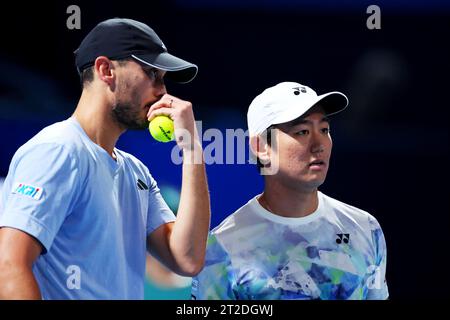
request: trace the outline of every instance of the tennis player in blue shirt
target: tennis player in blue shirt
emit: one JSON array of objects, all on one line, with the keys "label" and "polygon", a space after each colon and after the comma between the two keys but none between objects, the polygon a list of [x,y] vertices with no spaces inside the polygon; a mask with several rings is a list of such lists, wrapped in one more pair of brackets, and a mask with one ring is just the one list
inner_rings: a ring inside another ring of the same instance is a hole
[{"label": "tennis player in blue shirt", "polygon": [[[0,224],[0,298],[15,299],[144,299],[145,253],[151,252],[173,271],[185,276],[194,276],[203,266],[207,236],[210,220],[210,206],[204,164],[191,160],[202,159],[202,150],[195,127],[195,121],[191,103],[168,94],[164,82],[164,77],[182,83],[190,82],[198,72],[196,66],[170,54],[161,40],[151,28],[138,21],[117,18],[101,22],[87,35],[76,52],[76,63],[83,85],[81,97],[73,115],[67,120],[48,126],[21,147],[14,155],[1,193]],[[135,157],[114,147],[118,139],[127,129],[147,128],[150,119],[163,114],[173,118],[175,129],[190,134],[191,139],[181,139],[175,132],[177,143],[183,153],[183,169],[181,197],[177,217],[169,209],[147,167]]]}]

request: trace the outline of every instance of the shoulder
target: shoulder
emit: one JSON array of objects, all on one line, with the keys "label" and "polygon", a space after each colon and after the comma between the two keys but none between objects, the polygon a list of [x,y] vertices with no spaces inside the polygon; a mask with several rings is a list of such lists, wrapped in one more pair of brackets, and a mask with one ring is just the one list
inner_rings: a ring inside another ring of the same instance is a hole
[{"label": "shoulder", "polygon": [[20,157],[32,152],[46,152],[47,156],[51,156],[53,151],[58,154],[62,152],[68,156],[73,156],[81,153],[77,152],[80,148],[81,140],[78,132],[71,124],[69,119],[63,121],[55,123],[44,128],[17,150],[16,155]]},{"label": "shoulder", "polygon": [[254,214],[253,203],[256,200],[253,198],[244,205],[228,216],[216,227],[210,232],[219,238],[228,235],[237,231],[243,228],[250,223]]},{"label": "shoulder", "polygon": [[255,198],[252,198],[251,200],[224,219],[223,221],[210,232],[210,242],[208,246],[214,245],[216,247],[220,246],[221,249],[214,249],[214,251],[223,249],[228,252],[234,251],[242,239],[248,240],[249,234],[253,232],[253,227],[257,224],[257,220],[261,218],[255,213],[254,204]]},{"label": "shoulder", "polygon": [[320,195],[322,199],[324,208],[328,212],[333,212],[341,220],[346,220],[353,223],[357,224],[367,230],[381,229],[380,225],[376,218],[371,214],[364,210],[349,204],[343,202],[326,195],[320,192]]},{"label": "shoulder", "polygon": [[39,172],[45,172],[47,176],[54,176],[56,175],[65,176],[76,173],[77,179],[83,176],[87,178],[89,169],[89,157],[90,153],[85,139],[73,123],[69,119],[64,121],[58,122],[46,127],[29,140],[16,151],[11,161],[8,174],[14,175],[29,175],[33,176]]}]

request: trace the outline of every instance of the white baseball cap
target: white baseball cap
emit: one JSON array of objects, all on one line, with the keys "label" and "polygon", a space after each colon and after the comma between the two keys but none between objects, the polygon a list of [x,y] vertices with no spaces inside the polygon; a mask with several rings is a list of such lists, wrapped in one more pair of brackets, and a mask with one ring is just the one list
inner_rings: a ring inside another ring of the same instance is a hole
[{"label": "white baseball cap", "polygon": [[291,121],[301,116],[314,106],[319,103],[327,115],[335,114],[345,109],[348,104],[348,99],[343,93],[334,91],[324,94],[318,96],[316,92],[307,86],[293,82],[283,82],[265,90],[253,100],[249,107],[247,115],[249,134],[251,136],[259,135],[272,125]]}]

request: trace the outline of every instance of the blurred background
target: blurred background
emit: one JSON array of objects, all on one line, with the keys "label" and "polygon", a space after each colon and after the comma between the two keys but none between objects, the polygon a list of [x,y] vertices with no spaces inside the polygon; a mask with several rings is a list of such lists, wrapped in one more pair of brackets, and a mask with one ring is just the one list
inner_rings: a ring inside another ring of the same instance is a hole
[{"label": "blurred background", "polygon": [[[193,102],[196,119],[202,121],[203,132],[209,128],[246,130],[246,111],[252,99],[266,88],[283,81],[295,81],[310,86],[319,93],[338,90],[348,95],[350,102],[348,110],[330,119],[334,148],[328,177],[321,190],[330,196],[368,211],[378,219],[384,231],[388,249],[387,278],[392,299],[438,299],[450,296],[447,272],[450,238],[448,171],[449,159],[449,104],[447,96],[449,69],[450,1],[375,1],[215,0],[111,1],[40,1],[34,4],[12,3],[1,9],[0,30],[0,177],[6,177],[11,158],[19,147],[45,126],[70,117],[81,93],[72,53],[87,33],[100,21],[114,17],[125,17],[142,21],[153,27],[171,52],[200,66],[198,76],[192,83],[185,85],[166,83],[169,93]],[[212,228],[262,190],[263,182],[253,164],[209,164],[207,169],[212,205]],[[146,131],[130,132],[121,137],[118,147],[137,156],[147,165],[159,184],[166,201],[176,211],[181,180],[181,166],[172,164],[170,154],[173,144],[156,143]],[[149,257],[146,299],[190,299],[190,279],[175,276]],[[381,30],[369,30],[365,24],[370,15],[366,10],[373,3],[381,8]],[[73,3],[81,8],[81,29],[68,30],[66,23],[71,14],[65,11]]]}]

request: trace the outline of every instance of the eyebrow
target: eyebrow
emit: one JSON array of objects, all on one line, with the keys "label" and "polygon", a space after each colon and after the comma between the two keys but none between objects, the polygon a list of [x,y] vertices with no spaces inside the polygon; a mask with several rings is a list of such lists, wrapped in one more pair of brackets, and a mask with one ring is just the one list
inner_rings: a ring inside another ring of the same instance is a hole
[{"label": "eyebrow", "polygon": [[144,72],[148,73],[147,72],[155,71],[158,72],[158,69],[154,67],[148,66],[141,66],[141,67],[144,71]]},{"label": "eyebrow", "polygon": [[160,71],[163,72],[163,71],[157,68],[152,66],[142,65],[141,66],[141,67],[145,74],[149,77],[150,77],[150,75],[149,73],[153,71],[156,71],[156,75],[157,79],[159,78],[164,80],[165,74],[160,75]]},{"label": "eyebrow", "polygon": [[[308,120],[304,118],[297,118],[289,123],[290,128],[291,127],[296,126],[302,124],[312,124],[312,121]],[[321,123],[325,122],[330,123],[330,121],[328,117],[324,116],[320,121],[320,123]]]}]

